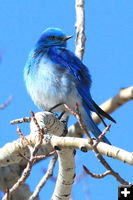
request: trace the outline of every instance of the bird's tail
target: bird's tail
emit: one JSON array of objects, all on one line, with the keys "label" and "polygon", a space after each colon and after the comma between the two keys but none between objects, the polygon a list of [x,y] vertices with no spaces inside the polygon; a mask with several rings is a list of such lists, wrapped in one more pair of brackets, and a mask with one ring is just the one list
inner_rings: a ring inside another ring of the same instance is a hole
[{"label": "bird's tail", "polygon": [[[81,115],[83,120],[83,122],[87,128],[87,129],[91,131],[96,138],[101,134],[101,131],[93,120],[91,116],[91,115],[90,111],[88,107],[84,102],[84,109],[85,110],[81,111]],[[103,139],[102,137],[103,142],[107,143],[111,145],[111,144],[108,139],[104,136]]]}]

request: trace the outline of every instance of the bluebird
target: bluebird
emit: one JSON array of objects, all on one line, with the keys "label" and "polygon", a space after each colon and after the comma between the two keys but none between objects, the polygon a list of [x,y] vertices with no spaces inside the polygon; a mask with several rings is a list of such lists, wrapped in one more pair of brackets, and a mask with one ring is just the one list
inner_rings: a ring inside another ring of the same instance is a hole
[{"label": "bluebird", "polygon": [[[28,59],[24,68],[24,78],[27,90],[33,101],[38,107],[44,110],[48,110],[58,104],[61,106],[56,107],[54,111],[59,112],[67,112],[63,104],[67,104],[72,110],[75,110],[75,105],[77,102],[82,118],[83,122],[89,131],[97,138],[101,133],[101,131],[93,120],[91,116],[91,112],[95,112],[100,118],[105,126],[105,123],[102,118],[103,116],[114,122],[116,121],[98,106],[92,98],[90,92],[91,82],[92,82],[89,70],[75,54],[66,48],[67,42],[72,36],[68,36],[64,34],[62,30],[58,28],[47,28],[41,35],[41,36],[30,53]],[[104,136],[103,139],[104,142],[110,144],[109,140]]]}]

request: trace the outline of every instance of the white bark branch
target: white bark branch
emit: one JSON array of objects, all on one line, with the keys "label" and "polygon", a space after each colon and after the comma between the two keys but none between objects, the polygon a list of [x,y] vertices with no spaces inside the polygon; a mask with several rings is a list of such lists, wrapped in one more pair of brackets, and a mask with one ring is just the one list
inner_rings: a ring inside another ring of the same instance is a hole
[{"label": "white bark branch", "polygon": [[[105,143],[101,142],[97,145],[97,149],[99,152],[100,153],[109,157],[111,157],[115,159],[119,160],[125,163],[127,163],[131,165],[133,165],[133,152],[129,152],[120,148],[110,145],[109,145]],[[88,143],[88,139],[80,138],[63,137],[51,136],[53,137],[49,140],[52,142],[50,142],[52,146],[59,146],[60,148],[67,147],[72,147],[76,149],[79,149],[84,151],[85,147],[86,148],[88,152],[88,150],[92,150],[92,146]],[[96,142],[94,140],[94,146]]]},{"label": "white bark branch", "polygon": [[75,25],[76,33],[76,46],[75,53],[82,61],[83,57],[85,48],[85,43],[86,39],[85,34],[85,15],[84,4],[84,0],[76,0],[75,4],[76,14],[76,21]]},{"label": "white bark branch", "polygon": [[[111,98],[105,102],[100,106],[103,110],[109,114],[113,112],[126,103],[131,100],[133,100],[133,86],[129,86],[131,87],[125,88],[120,90],[119,93],[112,98]],[[94,113],[93,112],[92,116],[94,120],[98,125],[101,121],[98,116]]]},{"label": "white bark branch", "polygon": [[74,152],[73,154],[74,149],[72,148],[64,148],[58,151],[57,150],[58,155],[59,167],[58,175],[54,192],[52,197],[51,200],[69,200],[70,198],[72,186],[74,182],[75,169],[74,156]]},{"label": "white bark branch", "polygon": [[[43,154],[46,155],[52,151],[54,147],[58,146],[62,148],[66,147],[68,148],[72,148],[81,149],[82,151],[82,147],[86,147],[88,151],[92,149],[90,144],[88,144],[88,139],[71,137],[58,137],[58,131],[56,130],[60,130],[60,134],[61,136],[64,130],[64,124],[61,122],[56,118],[54,120],[54,115],[50,113],[46,112],[41,112],[36,114],[36,118],[41,119],[40,126],[40,127],[44,127],[47,128],[52,135],[45,135],[41,146]],[[0,149],[0,166],[7,166],[7,165],[20,162],[22,158],[17,155],[17,152],[21,152],[21,154],[26,154],[27,149],[27,145],[21,138],[14,141],[11,143],[6,144],[3,148]],[[105,144],[107,143],[100,142],[97,146],[98,151],[102,154],[105,155],[109,156],[127,163],[131,165],[133,165],[133,153],[129,152],[111,145]],[[31,145],[35,145],[36,141],[36,135],[37,131],[33,124],[32,126],[31,124],[32,130],[30,134],[31,135],[26,136],[27,139]],[[42,118],[44,119],[45,123],[43,124]],[[45,118],[47,115],[48,119]]]},{"label": "white bark branch", "polygon": [[[64,167],[65,166],[72,169],[69,178],[71,184],[72,177],[72,172],[74,175],[74,162],[73,158],[72,153],[73,152],[71,148],[80,149],[81,151],[85,151],[92,150],[92,146],[88,143],[88,139],[72,137],[62,137],[58,137],[63,134],[65,126],[64,123],[60,122],[58,118],[56,118],[54,114],[47,112],[41,112],[36,114],[35,116],[38,121],[40,128],[43,128],[49,130],[47,131],[53,135],[46,134],[41,145],[41,150],[38,154],[43,153],[43,155],[47,155],[56,147],[61,148],[61,151],[58,151],[60,159],[61,168],[61,173],[59,170],[59,175],[64,173],[62,171]],[[20,153],[28,157],[29,153],[27,151],[27,145],[22,138],[19,139],[11,143],[6,144],[3,148],[0,149],[0,165],[1,167],[9,165],[15,163],[19,163],[22,158],[23,157],[18,156],[17,152],[22,152]],[[133,154],[132,152],[128,152],[122,149],[100,142],[97,146],[98,151],[102,154],[119,160],[129,164],[133,166]],[[26,137],[30,144],[34,146],[36,143],[36,137],[38,130],[38,129],[33,121],[31,119],[31,131],[30,135],[26,136]],[[53,199],[54,199],[56,195],[54,194],[60,194],[64,195],[64,189],[60,193],[60,189],[65,187],[56,187],[53,197]],[[67,195],[69,196],[71,189],[72,186],[70,183]],[[67,160],[65,161],[71,160],[69,167],[65,165],[68,163],[64,161]],[[61,183],[60,179],[61,177],[59,176],[59,181],[57,182],[57,186]],[[70,135],[73,136],[72,135],[73,130]],[[64,162],[63,164],[62,160],[63,158]],[[60,153],[63,151],[65,153]],[[63,148],[68,148],[66,149]],[[64,176],[65,177],[66,173]]]},{"label": "white bark branch", "polygon": [[[7,166],[10,164],[19,163],[22,159],[23,158],[18,155],[20,151],[24,156],[29,156],[29,152],[26,144],[23,139],[20,138],[15,141],[11,142],[13,143],[8,143],[2,148],[0,148],[0,166]],[[39,112],[41,113],[36,113],[36,115],[35,115],[41,128],[47,128],[48,131],[55,134],[56,135],[60,136],[63,132],[65,128],[65,127],[64,123],[59,121],[55,116],[54,114],[47,112]],[[26,137],[29,141],[31,144],[35,145],[36,141],[36,137],[38,129],[33,121],[31,121],[30,126],[31,126],[31,130],[35,130],[33,131],[31,131],[30,135]],[[38,152],[38,154],[48,155],[53,149],[50,145],[46,145],[45,148],[40,148]]]}]

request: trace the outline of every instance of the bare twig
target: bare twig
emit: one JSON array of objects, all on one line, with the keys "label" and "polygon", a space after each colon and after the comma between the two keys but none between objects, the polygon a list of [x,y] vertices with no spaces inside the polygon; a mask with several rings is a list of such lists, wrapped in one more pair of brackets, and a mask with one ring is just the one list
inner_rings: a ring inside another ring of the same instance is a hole
[{"label": "bare twig", "polygon": [[[119,174],[115,172],[103,157],[99,152],[96,146],[97,146],[100,141],[99,139],[103,139],[102,138],[110,127],[110,125],[106,127],[104,131],[101,134],[95,144],[94,144],[93,140],[88,132],[88,131],[82,120],[82,117],[78,107],[78,105],[77,103],[75,107],[76,111],[77,112],[72,111],[68,106],[69,105],[65,105],[65,106],[68,110],[72,114],[77,117],[79,124],[86,134],[89,139],[89,143],[91,144],[92,148],[95,153],[95,154],[98,159],[104,166],[109,172],[110,170],[110,174],[112,174],[120,183],[125,184],[130,184],[130,183],[124,180]],[[89,170],[88,173],[89,175]],[[101,176],[102,178],[102,175]],[[104,178],[104,175],[103,176]]]},{"label": "bare twig", "polygon": [[[41,133],[43,129],[41,128],[40,127],[40,126],[37,120],[33,111],[30,111],[30,113],[35,124],[40,134],[40,131]],[[44,134],[43,132],[42,135]]]},{"label": "bare twig", "polygon": [[4,109],[5,108],[11,103],[13,97],[11,96],[9,96],[8,100],[3,104],[0,105],[0,109]]},{"label": "bare twig", "polygon": [[108,175],[112,175],[111,171],[107,171],[102,174],[95,174],[91,172],[90,173],[90,169],[89,171],[88,169],[84,164],[83,167],[86,173],[92,177],[95,178],[103,178]]},{"label": "bare twig", "polygon": [[98,144],[100,140],[101,141],[104,136],[107,132],[108,130],[109,132],[109,130],[111,126],[112,125],[109,125],[106,127],[105,128],[102,132],[98,137],[96,142],[94,146],[95,148]]},{"label": "bare twig", "polygon": [[127,185],[131,184],[131,183],[123,179],[119,174],[120,173],[115,172],[103,157],[98,151],[96,147],[93,148],[93,149],[95,153],[96,156],[103,166],[109,171],[110,171],[110,175],[111,173],[116,179],[118,181],[123,184]]},{"label": "bare twig", "polygon": [[[43,128],[44,124],[52,135],[44,135],[43,143],[41,145],[43,155],[47,155],[52,151],[54,146],[58,146],[62,148],[67,147],[72,147],[76,149],[83,149],[84,146],[87,150],[85,151],[92,150],[92,146],[88,143],[88,139],[83,138],[71,137],[57,137],[63,134],[64,130],[64,123],[60,122],[52,113],[44,112],[38,112],[40,113],[36,113],[36,117],[42,121],[40,122],[38,121],[39,125]],[[22,152],[20,153],[27,155],[27,151],[26,150],[27,146],[24,141],[24,140],[20,138],[8,144],[7,144],[1,148],[0,149],[0,167],[6,166],[10,164],[19,163],[22,158],[18,156],[17,155],[18,152]],[[133,153],[120,148],[116,147],[115,146],[106,144],[107,143],[99,142],[97,146],[98,151],[102,154],[113,158],[121,161],[128,164],[133,165]],[[36,143],[36,137],[35,135],[37,134],[35,126],[31,126],[31,131],[30,135],[27,135],[26,138],[33,147]],[[96,140],[93,141],[93,142],[95,146]],[[29,153],[28,156],[29,158]]]},{"label": "bare twig", "polygon": [[40,191],[50,177],[52,177],[53,173],[53,170],[55,166],[57,158],[57,157],[56,153],[55,156],[51,159],[49,164],[48,167],[47,171],[43,177],[40,181],[36,188],[35,189],[33,193],[29,199],[29,200],[33,200],[38,196]]},{"label": "bare twig", "polygon": [[25,123],[23,122],[29,123],[31,121],[31,117],[23,117],[25,118],[21,118],[10,121],[10,124],[14,125],[13,124]]},{"label": "bare twig", "polygon": [[[88,139],[84,138],[68,137],[61,137],[53,135],[49,136],[50,135],[45,135],[43,141],[43,143],[41,145],[43,154],[46,155],[48,155],[52,150],[53,152],[53,147],[58,146],[61,148],[70,147],[82,150],[84,146],[85,149],[86,147],[86,151],[92,150],[92,147],[89,142],[88,144]],[[26,153],[25,148],[26,150],[27,146],[24,141],[21,138],[7,144],[0,149],[0,167],[7,166],[11,164],[18,163],[23,159],[17,155],[17,152],[20,152],[24,154]],[[99,144],[98,142],[97,148],[100,153],[109,157],[116,159],[133,166],[133,153],[120,148],[116,147],[115,146],[106,144],[107,143],[100,142]],[[33,147],[36,143],[36,140],[34,131],[32,128],[32,131],[30,135],[26,136],[27,139]],[[54,131],[52,126],[50,129],[52,134],[56,134],[57,133],[55,129]],[[93,142],[94,146],[96,142],[96,140],[95,139]],[[64,130],[65,129],[62,129],[62,134]]]},{"label": "bare twig", "polygon": [[54,151],[56,150],[52,151],[47,155],[40,155],[36,156],[36,161],[37,161],[48,158],[49,157],[55,154],[56,151]]},{"label": "bare twig", "polygon": [[[18,164],[8,165],[10,166],[5,167],[1,167],[0,170],[0,192],[1,190],[4,194],[6,190],[6,188],[11,188],[14,184],[15,183],[16,183],[19,178],[21,173],[25,167],[26,165],[26,161],[22,160],[24,161],[22,161]],[[31,196],[32,192],[31,192],[29,187],[28,184],[25,183],[21,185],[22,186],[17,189],[19,190],[17,190],[9,197],[13,200],[25,200],[29,198]],[[38,199],[39,200],[39,196],[36,200]],[[1,196],[0,200],[2,198]]]},{"label": "bare twig", "polygon": [[87,130],[86,126],[84,126],[81,116],[81,115],[78,108],[78,104],[76,102],[75,108],[77,112],[75,112],[66,104],[64,104],[65,108],[73,115],[78,119],[78,122],[82,130],[86,132],[85,133],[88,137],[90,143],[91,141],[90,139],[91,137],[88,131]]},{"label": "bare twig", "polygon": [[36,154],[40,145],[42,144],[43,134],[44,133],[40,127],[36,119],[35,120],[35,115],[32,113],[33,120],[38,129],[38,137],[36,137],[36,143],[34,147],[33,148],[29,142],[26,137],[24,137],[19,127],[17,127],[17,131],[23,141],[27,146],[30,152],[30,157],[29,159],[25,157],[25,156],[20,153],[19,152],[20,156],[22,156],[25,160],[26,158],[27,164],[27,165],[23,172],[21,176],[18,180],[12,187],[13,188],[10,188],[8,193],[6,193],[2,199],[3,200],[7,200],[8,194],[9,192],[9,196],[10,195],[20,187],[25,181],[30,174],[32,167],[36,161]]},{"label": "bare twig", "polygon": [[24,136],[23,135],[21,130],[19,126],[18,125],[16,130],[20,137],[21,139],[22,137],[22,139],[25,143],[26,145],[30,145],[30,144],[26,137]]},{"label": "bare twig", "polygon": [[6,193],[5,191],[6,195],[6,199],[4,200],[10,200],[10,197],[9,188],[6,188]]},{"label": "bare twig", "polygon": [[[98,150],[96,146],[100,141],[96,142],[96,144],[93,143],[93,140],[88,133],[88,131],[84,124],[83,123],[81,115],[79,111],[78,104],[76,105],[77,115],[79,115],[79,117],[77,118],[82,129],[84,129],[84,132],[88,134],[85,134],[89,137],[90,143],[92,146],[93,151],[94,151],[96,156],[98,159],[109,172],[110,170],[110,172],[120,183],[129,185],[130,183],[124,180],[118,173],[114,171],[104,158],[100,152]],[[101,138],[106,133],[110,126],[109,127],[108,125],[107,130],[106,130],[98,137]]]},{"label": "bare twig", "polygon": [[42,143],[42,141],[45,133],[46,135],[47,131],[46,127],[44,131],[44,126],[43,128],[41,127],[40,126],[37,120],[33,111],[32,111],[30,112],[34,123],[37,129],[37,131],[38,141],[36,145],[36,150]]}]

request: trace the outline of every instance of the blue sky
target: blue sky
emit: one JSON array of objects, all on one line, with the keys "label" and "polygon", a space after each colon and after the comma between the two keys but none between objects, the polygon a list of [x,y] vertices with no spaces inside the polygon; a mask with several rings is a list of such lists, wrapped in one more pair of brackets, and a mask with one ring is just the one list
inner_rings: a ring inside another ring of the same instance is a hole
[{"label": "blue sky", "polygon": [[[13,100],[10,106],[5,109],[0,111],[0,125],[1,129],[0,140],[1,147],[6,143],[18,138],[16,131],[16,126],[11,126],[8,121],[25,116],[29,116],[29,110],[38,111],[31,100],[26,91],[23,79],[23,70],[28,54],[43,30],[49,27],[59,27],[69,35],[75,35],[75,31],[74,27],[75,21],[75,1],[69,0],[46,1],[40,0],[28,0],[19,1],[15,0],[9,1],[10,0],[0,1],[0,52],[2,59],[0,65],[0,103],[5,102],[9,95],[13,95]],[[128,0],[96,1],[88,0],[85,5],[86,17],[86,34],[87,38],[84,62],[88,67],[91,73],[93,81],[91,92],[94,99],[99,104],[116,94],[120,88],[132,86],[133,82],[133,0]],[[109,176],[99,181],[88,176],[77,184],[74,185],[73,192],[74,199],[79,200],[100,200],[98,199],[107,200],[117,199],[117,187],[119,184],[113,177]],[[108,134],[108,137],[113,144],[129,151],[133,151],[132,147],[133,129],[133,102],[131,101],[112,114],[118,124],[112,124],[111,130]],[[103,173],[104,169],[91,152],[85,154],[77,151],[76,159],[77,165],[77,176],[82,172],[82,164],[86,164],[91,171],[95,173]],[[132,176],[133,171],[132,167],[115,160],[107,159],[113,168],[120,173],[122,177],[133,183]],[[30,177],[27,181],[30,185],[32,191],[42,176],[42,169],[46,169],[48,161],[45,161],[34,167]],[[41,199],[50,199],[51,190],[54,186],[53,182],[49,181],[46,186],[42,191],[40,195]],[[68,44],[68,48],[74,51],[75,46],[73,37]],[[28,125],[21,125],[21,129],[25,135],[29,133]],[[54,175],[57,176],[57,169]],[[101,130],[104,127],[100,125]],[[74,122],[71,119],[70,123]]]}]

